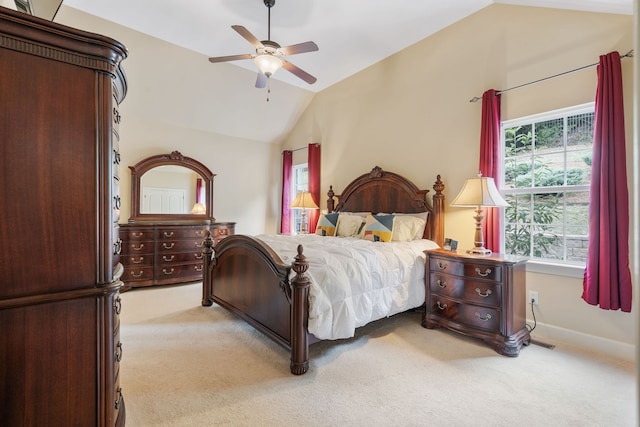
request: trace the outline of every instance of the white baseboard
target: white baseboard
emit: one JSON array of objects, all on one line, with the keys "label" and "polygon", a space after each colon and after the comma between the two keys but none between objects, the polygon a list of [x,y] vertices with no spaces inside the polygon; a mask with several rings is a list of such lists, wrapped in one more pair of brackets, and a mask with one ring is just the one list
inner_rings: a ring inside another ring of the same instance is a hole
[{"label": "white baseboard", "polygon": [[636,349],[635,345],[587,334],[580,332],[538,322],[535,329],[531,334],[532,339],[557,346],[568,345],[581,348],[587,351],[609,356],[630,361],[636,361]]}]

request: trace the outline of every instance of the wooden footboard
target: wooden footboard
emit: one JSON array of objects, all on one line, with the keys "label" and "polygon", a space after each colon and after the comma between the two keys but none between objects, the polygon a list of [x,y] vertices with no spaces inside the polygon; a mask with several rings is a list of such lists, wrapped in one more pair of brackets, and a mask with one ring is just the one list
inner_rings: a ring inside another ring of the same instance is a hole
[{"label": "wooden footboard", "polygon": [[[245,235],[232,235],[222,240],[214,247],[213,239],[209,235],[205,238],[202,306],[210,306],[215,303],[236,314],[256,328],[291,350],[291,372],[297,375],[304,374],[309,368],[309,339],[307,329],[309,280],[306,274],[308,264],[302,252],[302,246],[298,246],[298,254],[293,264],[285,264],[273,250],[259,240]],[[294,278],[290,280],[292,268],[295,273]]]}]

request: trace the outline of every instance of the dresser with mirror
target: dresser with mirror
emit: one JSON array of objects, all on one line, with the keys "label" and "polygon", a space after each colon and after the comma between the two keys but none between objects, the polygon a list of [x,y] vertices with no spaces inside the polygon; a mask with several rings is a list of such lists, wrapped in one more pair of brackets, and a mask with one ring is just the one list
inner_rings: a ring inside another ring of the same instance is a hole
[{"label": "dresser with mirror", "polygon": [[121,253],[120,260],[124,267],[123,280],[126,288],[187,283],[202,280],[202,244],[208,230],[216,242],[235,232],[235,222],[217,222],[213,216],[213,204],[214,174],[201,162],[176,152],[151,156],[130,167],[131,173],[131,215],[127,223],[120,226]]}]

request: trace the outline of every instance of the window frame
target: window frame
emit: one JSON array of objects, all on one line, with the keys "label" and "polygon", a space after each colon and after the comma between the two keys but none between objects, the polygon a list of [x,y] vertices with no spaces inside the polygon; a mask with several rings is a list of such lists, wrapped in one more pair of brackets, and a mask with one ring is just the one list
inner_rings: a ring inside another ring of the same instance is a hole
[{"label": "window frame", "polygon": [[[507,159],[505,158],[506,144],[505,131],[510,128],[548,121],[588,113],[595,113],[595,102],[581,104],[504,121],[501,122],[500,145],[500,158],[501,170],[499,180],[501,192],[503,196],[518,194],[563,193],[572,193],[576,191],[589,193],[590,183],[573,186],[562,185],[558,186],[548,186],[506,189],[506,181]],[[573,277],[581,277],[584,271],[585,261],[567,260],[567,250],[566,241],[563,250],[563,259],[539,258],[531,256],[527,256],[531,271],[542,273],[556,274]],[[501,213],[501,252],[506,253],[506,231],[507,222],[505,216],[505,208]],[[563,148],[565,183],[568,169],[567,160],[568,151],[566,146],[567,126],[563,127],[563,139],[565,143]],[[566,207],[562,214],[562,237],[566,239],[568,222]],[[532,164],[536,160],[535,151],[532,157]],[[533,217],[529,222],[533,226]],[[564,204],[567,201],[563,197]]]}]

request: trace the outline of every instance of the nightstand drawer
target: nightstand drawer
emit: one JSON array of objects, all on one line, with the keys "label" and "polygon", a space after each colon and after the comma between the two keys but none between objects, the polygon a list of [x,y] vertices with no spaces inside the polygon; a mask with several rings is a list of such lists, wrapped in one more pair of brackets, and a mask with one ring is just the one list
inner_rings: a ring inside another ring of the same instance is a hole
[{"label": "nightstand drawer", "polygon": [[435,273],[432,273],[430,277],[430,289],[432,293],[450,297],[472,303],[494,306],[495,307],[500,307],[502,302],[502,286],[498,283],[486,281],[480,281],[466,280],[462,278],[454,276]]},{"label": "nightstand drawer", "polygon": [[491,332],[496,333],[500,333],[500,310],[493,308],[460,303],[452,299],[436,295],[432,295],[430,301],[430,309],[432,313],[437,314],[445,319],[456,323],[462,326],[485,330]]},{"label": "nightstand drawer", "polygon": [[467,263],[436,257],[432,257],[430,260],[430,271],[445,273],[458,276],[462,276],[470,278],[478,278],[497,281],[502,281],[502,267],[498,265],[490,265],[479,263]]}]

